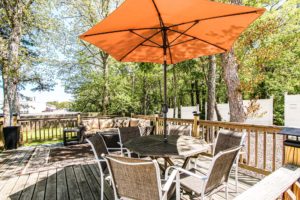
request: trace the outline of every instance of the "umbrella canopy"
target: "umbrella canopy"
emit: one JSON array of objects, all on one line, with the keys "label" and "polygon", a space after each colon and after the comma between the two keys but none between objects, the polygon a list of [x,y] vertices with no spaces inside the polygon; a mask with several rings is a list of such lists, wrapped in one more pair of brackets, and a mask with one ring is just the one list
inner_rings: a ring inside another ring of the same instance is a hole
[{"label": "umbrella canopy", "polygon": [[206,55],[211,55],[224,52],[230,49],[233,43],[244,30],[257,18],[262,15],[265,9],[225,4],[203,0],[126,0],[122,5],[106,18],[86,32],[80,36],[80,38],[100,48],[119,61],[132,62],[143,62],[164,63],[164,56],[163,47],[164,47],[163,34],[166,38],[167,53],[166,58],[167,64],[172,64],[189,59]]},{"label": "umbrella canopy", "polygon": [[225,4],[203,0],[126,0],[122,5],[106,18],[80,36],[80,38],[100,48],[119,61],[130,62],[151,62],[164,64],[164,103],[161,110],[164,114],[164,129],[165,141],[167,141],[166,132],[167,97],[166,74],[167,64],[174,64],[179,62],[197,57],[225,52],[230,49],[234,42],[245,29],[256,19],[264,13],[265,9]]}]

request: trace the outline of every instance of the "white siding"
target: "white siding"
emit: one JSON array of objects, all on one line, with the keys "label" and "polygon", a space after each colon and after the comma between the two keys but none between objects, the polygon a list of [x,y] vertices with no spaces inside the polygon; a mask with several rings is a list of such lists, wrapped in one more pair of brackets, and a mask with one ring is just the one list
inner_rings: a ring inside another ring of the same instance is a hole
[{"label": "white siding", "polygon": [[284,113],[285,126],[292,127],[299,127],[300,129],[300,95],[291,95],[285,94],[285,109],[284,107],[285,115]]}]

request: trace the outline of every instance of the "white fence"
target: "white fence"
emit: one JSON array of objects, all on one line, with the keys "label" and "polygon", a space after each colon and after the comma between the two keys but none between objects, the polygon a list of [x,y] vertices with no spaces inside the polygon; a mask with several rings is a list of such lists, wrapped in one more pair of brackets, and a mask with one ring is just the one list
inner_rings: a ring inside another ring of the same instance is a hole
[{"label": "white fence", "polygon": [[193,119],[194,117],[194,112],[200,113],[199,112],[199,105],[195,106],[185,107],[181,106],[181,119]]},{"label": "white fence", "polygon": [[[247,114],[247,118],[245,123],[251,124],[264,125],[273,125],[273,98],[268,99],[250,100],[244,100],[243,103],[245,111]],[[217,106],[222,118],[222,121],[230,121],[229,106],[229,104],[218,104]],[[217,120],[216,113],[215,111],[214,116],[214,120]],[[204,117],[207,118],[207,116]]]},{"label": "white fence", "polygon": [[[170,108],[168,109],[167,118],[174,118],[174,108]],[[178,118],[178,108],[176,108],[175,118]]]},{"label": "white fence", "polygon": [[300,95],[291,95],[285,94],[285,104],[284,113],[285,126],[292,127],[300,127]]}]

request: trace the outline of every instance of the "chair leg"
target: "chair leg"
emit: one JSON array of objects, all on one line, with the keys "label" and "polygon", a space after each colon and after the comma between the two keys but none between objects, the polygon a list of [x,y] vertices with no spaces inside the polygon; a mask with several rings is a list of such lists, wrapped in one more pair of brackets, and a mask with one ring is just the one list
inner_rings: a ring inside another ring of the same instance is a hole
[{"label": "chair leg", "polygon": [[238,191],[238,160],[237,158],[235,169],[235,180],[236,194]]},{"label": "chair leg", "polygon": [[104,179],[103,181],[104,178],[102,174],[100,178],[101,180],[101,189],[100,187],[101,191],[101,200],[105,199],[104,198]]},{"label": "chair leg", "polygon": [[179,173],[177,173],[176,178],[176,200],[180,200],[180,177]]},{"label": "chair leg", "polygon": [[226,182],[225,189],[225,199],[228,200],[228,184]]}]

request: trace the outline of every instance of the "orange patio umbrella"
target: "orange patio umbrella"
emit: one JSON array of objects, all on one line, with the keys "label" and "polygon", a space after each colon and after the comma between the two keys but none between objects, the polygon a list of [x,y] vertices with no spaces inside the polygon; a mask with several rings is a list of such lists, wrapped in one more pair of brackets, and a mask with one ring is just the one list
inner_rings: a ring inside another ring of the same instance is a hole
[{"label": "orange patio umbrella", "polygon": [[167,99],[166,74],[167,64],[174,64],[186,60],[206,55],[211,55],[225,52],[230,49],[234,42],[245,29],[256,19],[264,13],[265,9],[249,7],[213,2],[206,0],[127,0],[106,18],[80,36],[80,38],[100,48],[119,61],[128,62],[151,62],[164,64],[164,104],[162,110],[164,114],[164,131],[165,141],[167,141],[166,134],[166,115],[168,108],[166,103]]}]

